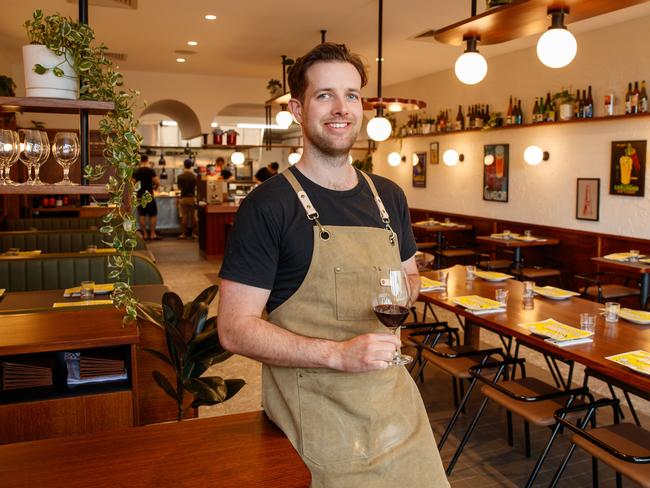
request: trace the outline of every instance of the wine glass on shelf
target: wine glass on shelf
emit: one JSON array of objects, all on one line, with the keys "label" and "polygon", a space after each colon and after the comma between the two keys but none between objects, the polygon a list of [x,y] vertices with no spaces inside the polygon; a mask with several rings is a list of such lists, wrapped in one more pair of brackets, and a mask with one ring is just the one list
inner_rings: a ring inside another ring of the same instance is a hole
[{"label": "wine glass on shelf", "polygon": [[[388,328],[401,340],[400,327],[406,319],[410,312],[410,289],[407,275],[401,266],[394,268],[390,268],[382,269],[380,273],[379,285],[373,293],[372,302],[373,311],[381,323]],[[411,356],[401,354],[398,348],[390,364],[395,365],[402,365],[410,363],[413,359]]]},{"label": "wine glass on shelf", "polygon": [[41,158],[43,153],[43,146],[41,134],[41,131],[34,129],[20,129],[23,136],[23,142],[21,146],[20,159],[28,168],[28,180],[25,184],[30,185],[35,184],[31,176],[31,170],[38,162]]},{"label": "wine glass on shelf", "polygon": [[79,142],[76,133],[70,132],[59,132],[55,134],[52,150],[53,155],[58,164],[63,168],[63,179],[55,185],[78,185],[77,183],[73,183],[69,178],[69,173],[70,167],[77,159],[79,155]]},{"label": "wine glass on shelf", "polygon": [[0,129],[0,185],[4,186],[11,185],[15,185],[15,183],[10,180],[9,173],[10,169],[17,159],[20,149],[20,143],[18,134],[15,131],[7,129]]},{"label": "wine glass on shelf", "polygon": [[34,178],[32,184],[35,185],[41,185],[45,184],[40,180],[39,174],[41,166],[47,162],[50,156],[51,152],[51,147],[47,133],[46,131],[41,131],[41,137],[42,145],[43,149],[41,158],[34,165]]}]

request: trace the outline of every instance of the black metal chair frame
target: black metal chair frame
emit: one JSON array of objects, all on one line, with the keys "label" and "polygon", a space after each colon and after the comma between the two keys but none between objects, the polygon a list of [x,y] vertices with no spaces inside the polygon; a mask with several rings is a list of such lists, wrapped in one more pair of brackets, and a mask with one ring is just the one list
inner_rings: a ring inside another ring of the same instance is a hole
[{"label": "black metal chair frame", "polygon": [[[595,286],[597,287],[597,291],[596,302],[603,303],[604,298],[602,294],[602,285],[612,284],[614,283],[604,283],[599,279],[601,276],[606,277],[622,279],[624,281],[620,285],[631,288],[640,288],[640,284],[639,280],[629,276],[618,273],[603,271],[579,274],[573,275],[576,279],[588,281],[583,288],[578,290],[582,298],[589,299],[590,295],[587,294],[588,287]],[[633,284],[634,286],[629,286]]]}]

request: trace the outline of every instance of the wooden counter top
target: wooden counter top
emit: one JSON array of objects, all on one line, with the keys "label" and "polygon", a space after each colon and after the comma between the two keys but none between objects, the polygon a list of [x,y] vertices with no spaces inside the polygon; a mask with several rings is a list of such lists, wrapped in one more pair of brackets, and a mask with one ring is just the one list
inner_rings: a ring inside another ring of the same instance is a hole
[{"label": "wooden counter top", "polygon": [[233,202],[226,202],[228,203],[216,204],[211,204],[201,207],[208,213],[236,213],[239,207],[239,205]]}]

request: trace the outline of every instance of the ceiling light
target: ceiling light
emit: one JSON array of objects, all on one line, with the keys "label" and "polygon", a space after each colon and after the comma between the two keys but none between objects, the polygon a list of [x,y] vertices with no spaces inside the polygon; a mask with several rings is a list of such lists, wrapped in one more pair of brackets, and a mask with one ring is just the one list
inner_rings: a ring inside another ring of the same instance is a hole
[{"label": "ceiling light", "polygon": [[397,103],[392,103],[388,105],[387,109],[391,112],[399,112],[403,109],[401,104]]},{"label": "ceiling light", "polygon": [[219,126],[220,125],[216,122],[213,122],[209,125],[213,128],[215,128]]},{"label": "ceiling light", "polygon": [[198,44],[198,42],[196,41],[189,41],[186,43],[190,46],[197,46]]},{"label": "ceiling light", "polygon": [[569,13],[569,8],[561,8],[559,9],[551,9],[547,12],[552,15],[552,22],[550,27],[539,39],[537,45],[537,54],[540,61],[545,65],[551,68],[561,68],[566,66],[572,62],[577,52],[577,43],[575,37],[569,32],[564,24],[564,15]]},{"label": "ceiling light", "polygon": [[235,151],[237,152],[232,153],[231,158],[230,157],[231,161],[234,165],[242,165],[245,160],[245,154],[239,151]]},{"label": "ceiling light", "polygon": [[372,140],[380,142],[386,140],[390,135],[392,131],[392,127],[390,121],[382,116],[382,112],[379,107],[377,110],[377,116],[373,118],[368,122],[366,130],[368,135]]},{"label": "ceiling light", "polygon": [[292,152],[288,157],[288,161],[291,165],[295,165],[301,158],[301,154],[300,154],[297,152]]},{"label": "ceiling light", "polygon": [[458,153],[455,149],[450,149],[445,151],[443,155],[443,161],[445,165],[450,166],[454,166],[460,161],[464,161],[464,155]]},{"label": "ceiling light", "polygon": [[531,145],[526,148],[524,152],[524,159],[526,163],[530,165],[535,166],[539,164],[543,161],[547,161],[551,155],[548,152],[544,151],[538,146]]},{"label": "ceiling light", "polygon": [[280,127],[287,128],[293,123],[293,117],[290,112],[286,110],[286,106],[283,106],[283,110],[278,113],[275,118],[276,122]]},{"label": "ceiling light", "polygon": [[455,73],[458,79],[464,84],[473,85],[482,81],[486,76],[488,69],[487,63],[485,59],[478,51],[476,46],[477,42],[480,38],[477,36],[469,36],[463,39],[467,41],[467,48],[463,54],[458,58],[455,64]]},{"label": "ceiling light", "polygon": [[401,155],[397,152],[391,152],[388,156],[387,160],[389,165],[395,167],[400,165],[401,161]]},{"label": "ceiling light", "polygon": [[181,57],[177,58],[176,57],[176,61],[179,63],[183,63],[186,62],[186,59]]},{"label": "ceiling light", "polygon": [[178,125],[176,121],[172,120],[165,120],[161,121],[161,123],[162,126],[176,126]]},{"label": "ceiling light", "polygon": [[205,14],[205,19],[208,20],[216,20],[217,18],[217,16],[212,14],[207,14],[206,16]]}]

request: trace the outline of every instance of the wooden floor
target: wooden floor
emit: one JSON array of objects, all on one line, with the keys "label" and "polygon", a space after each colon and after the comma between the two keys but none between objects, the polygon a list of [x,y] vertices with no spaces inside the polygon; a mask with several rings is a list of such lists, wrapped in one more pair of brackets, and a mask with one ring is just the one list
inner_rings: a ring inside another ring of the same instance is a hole
[{"label": "wooden floor", "polygon": [[[513,449],[508,445],[506,435],[505,412],[489,402],[486,411],[449,479],[453,488],[520,487],[524,484],[540,451],[546,442],[550,433],[548,429],[531,427],[532,457],[526,458],[524,452],[523,422],[514,417],[515,443]],[[166,284],[184,300],[190,300],[206,287],[218,281],[219,261],[207,262],[200,257],[196,241],[187,241],[169,238],[147,244],[155,255]],[[238,395],[224,404],[200,409],[200,417],[222,415],[260,409],[260,366],[257,362],[236,356],[210,370],[210,374],[217,374],[226,378],[243,377],[248,383]],[[425,382],[420,388],[436,438],[439,438],[453,412],[450,377],[430,367],[425,372]],[[558,486],[570,488],[591,487],[591,460],[578,449]],[[547,486],[569,445],[563,434],[557,440],[534,486]],[[447,464],[463,434],[466,426],[481,399],[479,392],[475,392],[468,408],[468,415],[460,420],[441,453],[443,462]],[[526,353],[529,376],[538,376],[550,380],[541,357],[535,353]],[[643,425],[650,425],[650,405],[633,397]],[[600,487],[614,486],[614,472],[600,463]],[[605,396],[605,386],[594,381],[589,386]],[[439,318],[454,323],[456,318],[441,311]],[[483,334],[486,342],[496,344],[496,338]],[[576,368],[576,382],[582,381],[580,368]],[[637,486],[624,479],[623,487]],[[215,315],[217,299],[209,310]],[[604,414],[598,422],[606,422],[608,417]]]}]

